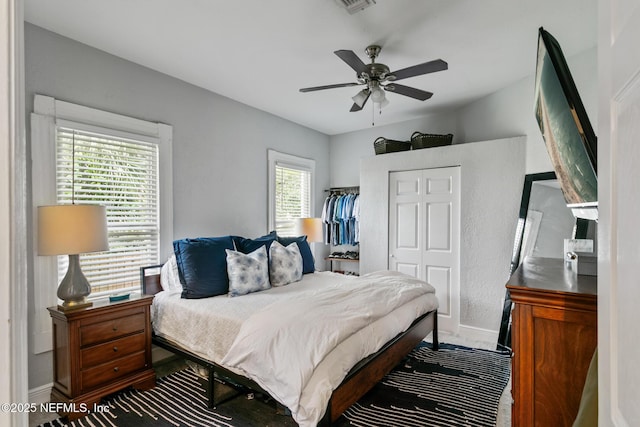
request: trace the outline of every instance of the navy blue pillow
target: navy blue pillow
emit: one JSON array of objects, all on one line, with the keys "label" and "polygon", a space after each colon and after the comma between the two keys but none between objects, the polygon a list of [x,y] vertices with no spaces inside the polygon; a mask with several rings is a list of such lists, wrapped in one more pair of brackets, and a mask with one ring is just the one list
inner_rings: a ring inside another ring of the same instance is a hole
[{"label": "navy blue pillow", "polygon": [[273,231],[268,234],[254,239],[249,239],[237,236],[233,236],[233,240],[236,246],[236,250],[241,252],[247,254],[251,253],[258,249],[262,246],[264,246],[268,254],[272,242],[276,240],[277,236],[275,231]]},{"label": "navy blue pillow", "polygon": [[209,297],[228,293],[229,281],[227,273],[226,256],[225,249],[234,250],[233,241],[230,235],[222,237],[187,239],[177,240],[173,242],[180,280],[183,286],[181,298],[192,299]]},{"label": "navy blue pillow", "polygon": [[278,242],[285,246],[286,246],[294,242],[297,242],[303,262],[303,274],[312,273],[315,271],[314,258],[311,249],[307,240],[307,235],[295,237],[277,237]]}]

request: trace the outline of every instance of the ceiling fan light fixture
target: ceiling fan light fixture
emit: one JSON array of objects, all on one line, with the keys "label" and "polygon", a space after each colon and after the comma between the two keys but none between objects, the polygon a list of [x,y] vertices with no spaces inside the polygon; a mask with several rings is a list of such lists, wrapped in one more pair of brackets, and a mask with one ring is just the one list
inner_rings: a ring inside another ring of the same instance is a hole
[{"label": "ceiling fan light fixture", "polygon": [[382,101],[378,103],[379,105],[379,109],[381,109],[389,104],[389,100],[385,97]]},{"label": "ceiling fan light fixture", "polygon": [[362,108],[367,99],[369,95],[369,90],[367,89],[363,89],[354,96],[352,98],[355,104]]},{"label": "ceiling fan light fixture", "polygon": [[373,102],[376,103],[382,103],[386,98],[384,91],[378,84],[374,84],[376,85],[372,85],[371,92],[371,97]]}]

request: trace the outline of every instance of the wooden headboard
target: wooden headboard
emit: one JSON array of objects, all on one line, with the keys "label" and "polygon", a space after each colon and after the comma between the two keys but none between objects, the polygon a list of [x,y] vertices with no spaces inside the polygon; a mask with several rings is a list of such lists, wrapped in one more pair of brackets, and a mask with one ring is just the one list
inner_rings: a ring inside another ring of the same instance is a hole
[{"label": "wooden headboard", "polygon": [[162,264],[158,265],[143,267],[141,267],[140,272],[140,281],[142,289],[142,294],[150,295],[154,295],[159,292],[163,290],[160,281],[160,271]]}]

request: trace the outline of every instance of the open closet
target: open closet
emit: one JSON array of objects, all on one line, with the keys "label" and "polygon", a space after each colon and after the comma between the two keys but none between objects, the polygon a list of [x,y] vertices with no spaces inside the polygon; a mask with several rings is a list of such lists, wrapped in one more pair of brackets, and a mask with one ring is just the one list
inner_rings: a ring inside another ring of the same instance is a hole
[{"label": "open closet", "polygon": [[[360,190],[358,185],[349,187],[333,187],[327,190],[328,194],[324,202],[322,212],[323,232],[325,244],[330,245],[330,254],[326,259],[329,263],[331,271],[357,275],[359,271],[358,265],[359,259],[360,219]],[[339,266],[338,270],[333,268]]]}]

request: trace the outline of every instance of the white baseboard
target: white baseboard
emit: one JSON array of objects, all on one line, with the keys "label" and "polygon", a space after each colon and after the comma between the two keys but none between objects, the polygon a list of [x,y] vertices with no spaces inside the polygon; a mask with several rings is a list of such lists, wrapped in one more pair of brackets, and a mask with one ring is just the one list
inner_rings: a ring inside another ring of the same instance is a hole
[{"label": "white baseboard", "polygon": [[468,338],[472,340],[482,341],[497,344],[499,332],[471,326],[464,325],[460,325],[459,330],[459,335],[463,337]]},{"label": "white baseboard", "polygon": [[[459,345],[476,348],[495,350],[499,332],[465,325],[460,325],[457,333],[444,330],[438,330],[438,339],[440,343],[445,343]],[[431,341],[431,334],[427,337],[427,341]]]},{"label": "white baseboard", "polygon": [[49,383],[29,390],[29,403],[34,403],[38,405],[40,404],[49,402],[52,388],[54,383]]}]

